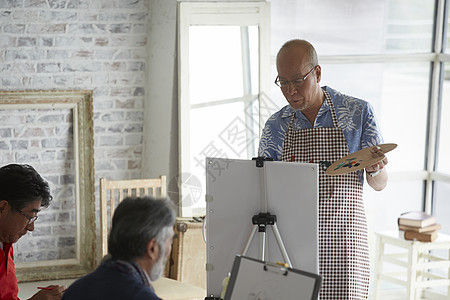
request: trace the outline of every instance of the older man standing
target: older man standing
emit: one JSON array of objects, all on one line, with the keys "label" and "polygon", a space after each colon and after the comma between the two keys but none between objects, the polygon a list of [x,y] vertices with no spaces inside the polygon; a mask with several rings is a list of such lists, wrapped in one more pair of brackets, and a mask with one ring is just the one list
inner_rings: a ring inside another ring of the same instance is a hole
[{"label": "older man standing", "polygon": [[285,43],[279,51],[276,60],[278,75],[275,81],[289,104],[270,117],[266,124],[260,141],[259,156],[270,157],[276,160],[312,163],[328,162],[332,163],[349,154],[370,146],[373,157],[384,157],[379,163],[366,167],[365,172],[359,171],[337,176],[329,176],[320,168],[319,178],[319,271],[323,278],[323,283],[319,299],[367,299],[368,293],[370,272],[367,228],[362,195],[364,179],[375,190],[382,190],[386,186],[388,178],[385,166],[388,162],[380,148],[375,146],[383,142],[371,105],[367,102],[341,93],[329,87],[320,87],[322,71],[314,47],[306,40],[292,40]]},{"label": "older man standing", "polygon": [[[0,168],[0,300],[11,300],[18,299],[18,288],[15,270],[13,250],[12,244],[16,242],[29,231],[34,231],[34,223],[38,217],[37,215],[41,207],[48,207],[52,199],[47,182],[43,180],[33,167],[27,165],[11,164]],[[65,286],[50,285],[51,290],[42,290],[32,296],[32,300],[49,299],[61,299],[63,293],[65,289]]]},{"label": "older man standing", "polygon": [[167,258],[170,254],[173,236],[173,227],[176,215],[169,199],[155,199],[148,197],[143,198],[127,198],[120,203],[114,213],[108,241],[108,249],[109,255],[95,271],[73,283],[64,294],[63,300],[88,300],[107,299],[111,300],[128,299],[142,299],[161,300],[156,295],[152,286],[151,282],[159,279],[162,275]]}]

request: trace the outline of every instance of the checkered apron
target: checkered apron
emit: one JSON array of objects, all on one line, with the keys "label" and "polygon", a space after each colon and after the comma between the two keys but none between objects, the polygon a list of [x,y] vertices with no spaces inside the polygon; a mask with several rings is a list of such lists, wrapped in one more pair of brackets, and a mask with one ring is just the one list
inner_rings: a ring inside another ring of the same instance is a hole
[{"label": "checkered apron", "polygon": [[[323,278],[322,287],[320,293],[320,299],[367,299],[368,294],[370,271],[367,229],[364,206],[362,195],[363,189],[356,172],[340,175],[330,176],[325,174],[325,170],[319,169],[319,271]],[[283,146],[282,161],[290,161],[312,163],[318,163],[322,161],[327,161],[332,163],[349,154],[347,143],[343,131],[339,128],[334,107],[329,94],[324,91],[326,100],[330,106],[334,127],[330,128],[315,128],[299,130],[294,130],[292,126],[295,114],[292,115]]]}]

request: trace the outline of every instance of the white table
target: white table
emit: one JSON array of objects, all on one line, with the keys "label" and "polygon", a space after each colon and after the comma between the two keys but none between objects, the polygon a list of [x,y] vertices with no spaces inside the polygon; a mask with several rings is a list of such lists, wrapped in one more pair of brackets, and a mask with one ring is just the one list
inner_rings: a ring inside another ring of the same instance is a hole
[{"label": "white table", "polygon": [[[450,236],[444,233],[438,232],[438,238],[432,242],[423,242],[406,240],[400,236],[398,231],[376,232],[377,240],[377,248],[376,279],[374,291],[374,299],[380,299],[381,282],[386,281],[406,287],[407,299],[420,299],[422,292],[428,288],[443,286],[447,287],[447,295],[441,295],[437,294],[433,295],[431,299],[450,299]],[[383,263],[390,263],[405,269],[400,272],[387,272],[383,271]],[[386,253],[386,245],[391,245],[400,248],[402,252]],[[446,250],[448,255],[444,258],[433,255],[432,250]],[[444,269],[447,275],[446,277],[436,275],[436,272],[430,272],[434,269]]]}]

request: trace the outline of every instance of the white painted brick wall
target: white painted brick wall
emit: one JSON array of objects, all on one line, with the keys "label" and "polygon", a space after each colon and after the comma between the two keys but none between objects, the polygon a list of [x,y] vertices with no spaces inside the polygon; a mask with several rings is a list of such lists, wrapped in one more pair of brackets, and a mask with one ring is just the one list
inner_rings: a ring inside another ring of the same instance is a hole
[{"label": "white painted brick wall", "polygon": [[[128,179],[141,177],[144,118],[144,102],[146,97],[148,28],[149,20],[149,0],[16,0],[0,1],[0,90],[49,90],[86,89],[94,91],[94,130],[96,186],[99,178]],[[47,120],[42,119],[38,122],[43,126],[26,133],[20,139],[5,141],[14,134],[15,127],[0,126],[1,165],[13,162],[29,163],[40,168],[40,172],[50,183],[55,199],[51,207],[40,215],[35,232],[18,243],[17,259],[27,261],[45,258],[59,258],[74,257],[74,205],[71,201],[70,177],[69,184],[44,167],[57,158],[70,162],[72,158],[66,153],[59,152],[56,147],[60,141],[54,139],[38,140],[46,124],[52,122],[50,113]],[[44,146],[48,151],[45,155],[36,156],[32,150]],[[16,119],[15,123],[20,124],[23,120]]]},{"label": "white painted brick wall", "polygon": [[34,232],[25,236],[16,245],[15,258],[17,262],[63,258],[75,258],[75,216],[74,209],[75,205],[74,198],[74,164],[72,146],[73,148],[72,113],[71,109],[60,109],[56,110],[48,109],[14,109],[10,110],[0,110],[0,130],[1,134],[0,147],[0,165],[20,162],[32,165],[42,174],[49,183],[54,200],[49,208],[42,211],[36,224]]}]

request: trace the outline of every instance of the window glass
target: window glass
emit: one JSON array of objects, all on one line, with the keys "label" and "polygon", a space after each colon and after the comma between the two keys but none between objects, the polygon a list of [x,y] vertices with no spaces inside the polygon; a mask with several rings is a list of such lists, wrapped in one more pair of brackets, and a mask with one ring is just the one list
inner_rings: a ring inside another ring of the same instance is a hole
[{"label": "window glass", "polygon": [[434,182],[434,206],[433,213],[436,219],[436,222],[441,224],[442,226],[441,232],[448,234],[450,234],[450,217],[449,219],[450,205],[449,197],[450,193],[450,183],[446,182]]},{"label": "window glass", "polygon": [[446,63],[445,66],[445,73],[444,77],[442,97],[442,101],[440,109],[440,118],[438,148],[437,159],[437,163],[436,167],[437,171],[443,172],[450,175],[450,113],[450,64]]},{"label": "window glass", "polygon": [[399,215],[407,211],[416,210],[422,210],[423,194],[423,190],[424,184],[422,180],[415,180],[399,181],[392,177],[384,190],[380,192],[375,191],[365,183],[364,188],[364,199],[368,222],[370,231],[397,230],[397,220]]},{"label": "window glass", "polygon": [[[295,0],[279,0],[271,2],[271,53],[274,57],[283,43],[292,38],[302,38],[312,42],[320,56],[329,56],[322,65],[322,85],[327,85],[343,93],[369,101],[374,108],[385,142],[398,144],[398,148],[388,154],[389,161],[388,172],[423,172],[426,146],[430,76],[430,62],[376,63],[334,63],[333,56],[338,62],[341,55],[431,53],[435,0],[384,0],[376,1],[354,0],[319,0],[315,1]],[[243,29],[238,26],[190,26],[190,65],[196,67],[189,70],[191,107],[190,126],[191,138],[190,147],[191,165],[195,166],[207,156],[220,157],[222,152],[231,158],[251,158],[258,145],[254,135],[257,125],[256,120],[260,117],[264,124],[268,117],[287,103],[279,88],[272,84],[270,95],[260,95],[259,109],[250,110],[245,104],[245,98],[257,91],[257,64],[258,58],[256,50],[258,30],[255,26],[247,28],[249,50],[247,54],[242,44]],[[247,130],[246,141],[251,141],[243,152],[233,150],[238,145],[222,140],[226,131],[231,139],[232,131],[228,126],[237,120]],[[390,194],[387,198],[404,199],[400,186],[412,191],[411,186],[418,184],[405,178],[388,182]],[[450,153],[449,117],[442,116],[439,153]],[[228,150],[218,153],[204,155],[212,144]],[[440,155],[438,168],[450,167],[449,158]],[[272,83],[277,74],[274,58],[271,67]],[[441,114],[450,108],[449,101],[443,100]],[[423,186],[418,185],[417,199],[423,199]],[[443,94],[445,99],[448,88],[445,80]],[[220,106],[214,106],[214,101],[225,100]],[[232,102],[241,97],[243,102]]]},{"label": "window glass", "polygon": [[[444,45],[443,46],[446,53],[449,53],[450,51],[450,15],[449,16],[447,12],[447,16],[448,15],[446,22],[446,27],[445,31],[446,35],[446,41]],[[447,8],[448,10],[448,6],[447,4]]]},{"label": "window glass", "polygon": [[278,0],[272,2],[271,16],[272,22],[272,36],[273,43],[272,53],[276,53],[281,45],[287,40],[295,38],[306,39],[314,44],[321,55],[384,53],[406,52],[413,53],[431,51],[433,27],[434,7],[435,0],[379,0],[375,1],[357,0],[318,0],[314,1],[298,0]]},{"label": "window glass", "polygon": [[[244,93],[244,85],[243,76],[252,85],[247,88],[251,91],[258,91],[258,30],[257,26],[250,26],[250,28],[237,26],[190,26],[189,33],[190,33],[189,66],[196,66],[189,69],[190,91],[191,104],[195,104],[233,98],[242,97]],[[242,44],[242,34],[248,35],[248,40],[249,46]],[[247,67],[248,69],[243,70],[243,66]]]},{"label": "window glass", "polygon": [[189,174],[182,174],[183,205],[190,205],[193,209],[205,207],[204,197],[205,185],[205,157],[236,158],[247,159],[256,156],[256,151],[258,144],[258,135],[259,109],[258,105],[259,77],[259,32],[257,26],[190,26],[189,55],[189,90],[190,94],[189,121],[188,161],[183,161],[183,171],[189,170]]},{"label": "window glass", "polygon": [[[390,177],[388,184],[384,190],[380,192],[375,191],[366,184],[364,186],[364,201],[369,232],[369,246],[371,270],[372,277],[371,282],[376,283],[376,270],[375,266],[379,263],[377,255],[377,244],[375,232],[392,231],[397,231],[398,225],[397,221],[400,214],[412,210],[422,210],[423,194],[424,183],[422,180],[400,181]],[[398,266],[391,264],[383,264],[383,272],[398,272],[402,270]],[[398,285],[384,281],[380,283],[382,290],[396,289],[398,291]],[[404,252],[404,250],[395,246],[387,245],[385,249],[385,253],[395,253]],[[400,293],[397,298],[393,297],[392,299],[405,299]]]},{"label": "window glass", "polygon": [[422,171],[424,166],[425,146],[429,81],[429,62],[421,63],[377,63],[355,64],[330,64],[322,65],[322,85],[327,85],[343,93],[363,99],[371,103],[374,109],[385,143],[396,143],[399,147],[388,154],[390,172],[397,171]]},{"label": "window glass", "polygon": [[243,30],[248,30],[248,40],[249,46],[243,49],[243,52],[246,51],[248,52],[249,62],[247,65],[250,73],[247,73],[247,76],[250,77],[251,90],[251,94],[257,95],[259,91],[259,52],[258,54],[259,48],[259,31],[257,26],[248,26],[240,29]]},{"label": "window glass", "polygon": [[190,124],[192,133],[190,137],[190,172],[200,183],[202,188],[200,194],[192,199],[193,208],[205,206],[204,198],[205,186],[205,161],[206,157],[226,158],[237,159],[250,159],[256,156],[256,152],[259,141],[258,136],[258,132],[253,129],[250,123],[246,123],[247,113],[249,106],[245,107],[244,103],[240,102],[211,106],[194,109],[191,109],[190,114],[191,120]]}]

